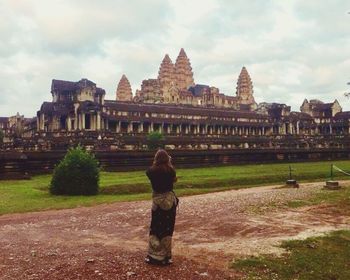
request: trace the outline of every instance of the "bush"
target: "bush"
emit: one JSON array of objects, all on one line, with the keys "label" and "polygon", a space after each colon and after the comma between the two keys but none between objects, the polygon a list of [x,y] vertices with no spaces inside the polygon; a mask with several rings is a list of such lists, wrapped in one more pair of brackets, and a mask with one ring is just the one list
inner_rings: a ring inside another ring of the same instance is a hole
[{"label": "bush", "polygon": [[147,143],[148,149],[153,150],[164,147],[164,142],[163,144],[164,138],[163,134],[157,131],[153,131],[155,132],[150,132],[147,137]]},{"label": "bush", "polygon": [[84,150],[82,147],[78,146],[77,148],[70,149],[67,153],[64,158],[55,168],[50,186],[50,193],[56,195],[94,195],[98,193],[99,187],[99,171],[98,162],[93,155]]}]

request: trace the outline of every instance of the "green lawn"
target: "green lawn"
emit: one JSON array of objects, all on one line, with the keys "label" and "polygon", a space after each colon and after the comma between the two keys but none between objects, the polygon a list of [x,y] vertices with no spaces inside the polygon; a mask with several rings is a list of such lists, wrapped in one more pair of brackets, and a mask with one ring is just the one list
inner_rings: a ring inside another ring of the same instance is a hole
[{"label": "green lawn", "polygon": [[[79,206],[89,206],[104,203],[108,203],[116,201],[125,201],[149,199],[151,190],[144,171],[136,171],[132,172],[114,172],[112,173],[102,172],[101,177],[101,186],[100,195],[88,197],[77,196],[73,197],[61,196],[51,196],[48,192],[48,187],[51,176],[47,175],[36,176],[29,180],[5,181],[0,181],[0,214],[54,209],[71,208]],[[258,165],[249,165],[188,169],[177,169],[178,182],[176,185],[176,191],[178,195],[187,195],[247,187],[270,184],[283,184],[286,180],[288,176],[288,164],[262,164]],[[296,163],[292,164],[294,176],[298,181],[305,181],[326,180],[329,176],[330,162],[312,162],[310,163]],[[338,161],[334,164],[343,169],[349,171],[350,169],[350,161]],[[336,172],[336,179],[344,179],[349,178]]]},{"label": "green lawn", "polygon": [[350,231],[338,231],[322,237],[309,238],[305,240],[296,240],[283,242],[281,246],[287,250],[287,253],[279,257],[273,256],[266,256],[252,257],[234,262],[231,267],[241,271],[246,275],[246,279],[259,279],[264,280],[277,279],[290,280],[294,279],[307,280],[329,280],[333,279],[342,280],[346,280],[350,279]]},{"label": "green lawn", "polygon": [[343,214],[348,213],[350,214],[350,186],[347,185],[338,190],[327,190],[320,192],[316,194],[312,197],[306,200],[299,200],[289,201],[287,204],[288,207],[294,208],[313,205],[328,203],[327,204],[335,205],[336,209],[331,210],[334,211],[339,211]]}]

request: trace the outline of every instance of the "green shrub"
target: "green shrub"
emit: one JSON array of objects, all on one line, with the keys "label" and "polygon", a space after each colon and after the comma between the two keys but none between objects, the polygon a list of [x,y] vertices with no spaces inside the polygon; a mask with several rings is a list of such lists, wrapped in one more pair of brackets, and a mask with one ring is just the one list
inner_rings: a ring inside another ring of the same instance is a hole
[{"label": "green shrub", "polygon": [[164,147],[164,137],[162,133],[157,131],[153,131],[155,132],[150,132],[147,136],[147,143],[148,149],[153,150]]},{"label": "green shrub", "polygon": [[84,150],[81,146],[69,150],[62,161],[57,165],[54,171],[50,186],[50,190],[51,194],[60,195],[94,195],[98,193],[99,187],[99,171],[98,162],[93,155]]}]

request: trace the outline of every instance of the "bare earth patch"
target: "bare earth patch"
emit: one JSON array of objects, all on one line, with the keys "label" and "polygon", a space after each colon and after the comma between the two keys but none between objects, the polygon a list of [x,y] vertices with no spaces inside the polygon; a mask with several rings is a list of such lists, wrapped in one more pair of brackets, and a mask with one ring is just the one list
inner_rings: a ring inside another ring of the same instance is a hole
[{"label": "bare earth patch", "polygon": [[228,269],[228,262],[237,257],[267,253],[280,253],[281,249],[277,246],[282,240],[307,237],[338,229],[350,228],[350,217],[328,205],[311,206],[292,209],[282,206],[288,201],[307,198],[317,192],[322,191],[323,183],[302,184],[299,189],[281,188],[274,186],[235,190],[181,198],[174,238],[174,264],[169,267],[155,267],[144,264],[143,259],[146,253],[151,201],[117,203],[93,207],[0,216],[0,279],[240,279],[239,275]]}]

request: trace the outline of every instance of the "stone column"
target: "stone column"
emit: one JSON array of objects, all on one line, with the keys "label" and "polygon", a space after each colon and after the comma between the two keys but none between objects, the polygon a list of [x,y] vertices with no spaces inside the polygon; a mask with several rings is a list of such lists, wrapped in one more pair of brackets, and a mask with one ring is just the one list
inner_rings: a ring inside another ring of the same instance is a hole
[{"label": "stone column", "polygon": [[154,125],[152,121],[149,126],[149,132],[153,132],[154,130]]},{"label": "stone column", "polygon": [[40,130],[44,131],[45,129],[45,115],[43,112],[40,116]]},{"label": "stone column", "polygon": [[68,116],[66,120],[67,126],[67,130],[70,131],[71,131],[71,118]]},{"label": "stone column", "polygon": [[143,122],[140,122],[138,129],[139,134],[140,133],[143,133],[144,131]]},{"label": "stone column", "polygon": [[284,125],[283,123],[280,127],[279,125],[279,134],[284,134]]},{"label": "stone column", "polygon": [[332,125],[330,123],[329,127],[330,133],[331,135],[333,131],[332,130]]},{"label": "stone column", "polygon": [[117,134],[118,130],[118,121],[116,121],[116,126],[115,131]]},{"label": "stone column", "polygon": [[127,133],[132,133],[133,131],[133,123],[131,122],[129,122],[127,128]]},{"label": "stone column", "polygon": [[170,134],[171,134],[172,130],[172,126],[173,125],[169,124],[167,126],[167,133]]},{"label": "stone column", "polygon": [[81,129],[85,129],[85,113],[82,113],[81,116],[82,122]]},{"label": "stone column", "polygon": [[94,131],[95,129],[96,131],[96,121],[95,121],[96,119],[94,115],[90,114],[90,129]]},{"label": "stone column", "polygon": [[296,128],[296,134],[299,135],[300,133],[300,129],[299,125],[300,121],[297,121]]},{"label": "stone column", "polygon": [[37,123],[37,129],[35,130],[40,131],[40,114],[39,117],[38,116],[36,121]]},{"label": "stone column", "polygon": [[97,125],[96,129],[99,130],[101,129],[101,114],[99,111],[97,114]]},{"label": "stone column", "polygon": [[81,114],[78,114],[77,121],[77,129],[80,130],[81,130],[82,126],[83,126]]}]

